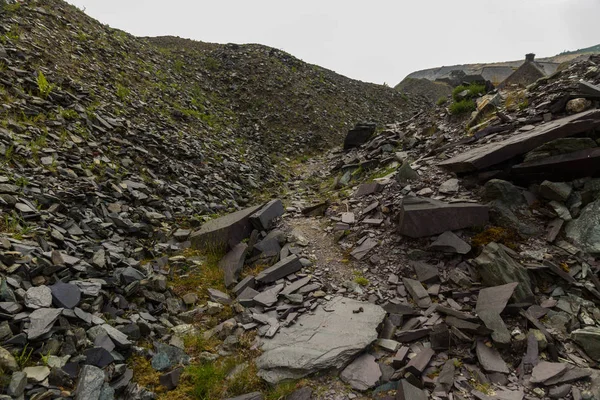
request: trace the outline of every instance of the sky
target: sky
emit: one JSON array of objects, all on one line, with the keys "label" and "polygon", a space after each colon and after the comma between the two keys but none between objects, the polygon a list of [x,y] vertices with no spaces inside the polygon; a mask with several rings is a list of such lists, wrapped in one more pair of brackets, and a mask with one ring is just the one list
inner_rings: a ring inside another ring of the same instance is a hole
[{"label": "sky", "polygon": [[283,50],[307,62],[319,65],[355,79],[394,86],[410,73],[417,70],[455,64],[519,60],[532,51],[540,57],[555,55],[565,50],[573,50],[600,44],[600,0],[419,0],[415,1],[387,0],[210,0],[67,0],[99,21],[138,36],[156,36],[169,35],[216,43],[259,43]]}]

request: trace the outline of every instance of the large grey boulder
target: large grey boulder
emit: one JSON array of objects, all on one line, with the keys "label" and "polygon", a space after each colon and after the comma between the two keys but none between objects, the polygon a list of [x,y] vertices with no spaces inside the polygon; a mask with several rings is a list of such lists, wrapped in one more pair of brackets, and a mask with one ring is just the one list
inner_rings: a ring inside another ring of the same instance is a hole
[{"label": "large grey boulder", "polygon": [[261,205],[247,208],[224,216],[207,222],[197,231],[192,233],[190,237],[191,244],[194,249],[209,249],[215,251],[223,251],[234,246],[250,235],[252,228],[249,217],[263,207]]},{"label": "large grey boulder", "polygon": [[341,297],[336,297],[324,305],[325,309],[318,307],[313,315],[302,315],[293,326],[282,328],[278,334],[272,339],[263,339],[262,346],[263,353],[256,361],[259,371],[258,375],[269,383],[274,384],[286,379],[298,379],[321,370],[343,367],[359,353],[376,340],[378,336],[377,329],[387,313],[380,306],[366,302],[362,302]]},{"label": "large grey boulder", "polygon": [[530,301],[533,297],[530,278],[526,269],[511,258],[503,246],[493,242],[485,246],[481,255],[474,260],[485,286],[498,286],[518,282],[518,284],[511,299],[518,303],[524,303]]},{"label": "large grey boulder", "polygon": [[600,362],[600,328],[594,327],[587,327],[572,332],[571,336],[573,340],[583,348],[587,355],[589,355],[593,359]]},{"label": "large grey boulder", "polygon": [[348,132],[345,138],[343,146],[344,150],[348,150],[352,148],[358,147],[367,142],[371,136],[375,133],[376,128],[376,124],[367,122],[357,124],[353,129]]},{"label": "large grey boulder", "polygon": [[570,239],[584,251],[591,254],[600,254],[600,200],[596,200],[585,207],[578,218],[567,223],[565,230],[566,236]]},{"label": "large grey boulder", "polygon": [[285,211],[281,200],[277,199],[271,201],[258,211],[251,216],[250,219],[251,222],[256,229],[266,231],[273,227],[275,219],[283,215]]}]

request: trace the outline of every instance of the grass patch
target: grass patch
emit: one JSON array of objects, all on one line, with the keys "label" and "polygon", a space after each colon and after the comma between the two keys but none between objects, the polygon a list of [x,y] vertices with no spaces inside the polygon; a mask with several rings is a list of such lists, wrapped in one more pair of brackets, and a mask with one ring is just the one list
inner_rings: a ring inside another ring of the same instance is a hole
[{"label": "grass patch", "polygon": [[201,265],[190,266],[187,270],[181,271],[177,270],[169,284],[176,295],[181,296],[187,293],[196,293],[199,297],[204,299],[208,298],[207,289],[214,288],[226,292],[227,290],[224,283],[224,271],[217,265],[224,255],[222,252],[205,252],[194,250],[188,250],[183,254],[188,258],[197,258]]},{"label": "grass patch", "polygon": [[437,106],[442,106],[446,104],[448,100],[447,97],[443,96],[439,98],[438,97],[437,103],[436,101]]},{"label": "grass patch", "polygon": [[130,94],[130,90],[126,87],[119,83],[118,82],[116,92],[116,96],[123,102],[127,101],[128,98]]},{"label": "grass patch", "polygon": [[44,74],[40,71],[38,74],[37,81],[38,86],[39,94],[42,98],[47,98],[50,94],[54,88],[54,85],[49,83],[46,78]]},{"label": "grass patch", "polygon": [[355,275],[354,282],[361,286],[368,286],[370,282],[369,281],[363,274],[361,271],[354,271],[354,277]]},{"label": "grass patch", "polygon": [[449,108],[451,115],[461,115],[467,113],[472,112],[476,110],[476,105],[474,100],[470,99],[465,99],[458,102],[452,103]]},{"label": "grass patch", "polygon": [[60,111],[60,115],[66,120],[74,120],[78,118],[79,118],[79,114],[74,110],[72,109],[63,109]]},{"label": "grass patch", "polygon": [[493,226],[472,237],[471,241],[472,245],[477,247],[486,245],[492,242],[500,243],[511,249],[516,250],[518,245],[515,243],[518,239],[518,235],[513,231],[505,228]]},{"label": "grass patch", "polygon": [[[478,96],[486,93],[486,86],[481,84],[473,83],[468,86],[461,85],[455,88],[452,93],[452,97],[456,103],[463,99],[472,99]],[[459,98],[459,94],[460,94],[466,90],[468,94],[462,98]]]}]

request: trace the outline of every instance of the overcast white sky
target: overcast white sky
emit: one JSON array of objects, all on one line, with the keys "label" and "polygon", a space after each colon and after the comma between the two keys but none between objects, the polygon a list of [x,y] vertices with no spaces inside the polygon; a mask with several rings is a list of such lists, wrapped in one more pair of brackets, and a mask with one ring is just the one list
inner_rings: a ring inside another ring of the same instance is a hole
[{"label": "overcast white sky", "polygon": [[260,43],[284,50],[305,61],[325,67],[347,76],[365,81],[395,85],[413,70],[464,63],[520,60],[527,52],[534,52],[539,56],[551,56],[563,51],[586,47],[600,43],[600,0],[418,0],[414,1],[388,0],[303,0],[299,1],[277,0],[67,0],[101,22],[139,36],[173,35],[202,41],[222,43]]}]

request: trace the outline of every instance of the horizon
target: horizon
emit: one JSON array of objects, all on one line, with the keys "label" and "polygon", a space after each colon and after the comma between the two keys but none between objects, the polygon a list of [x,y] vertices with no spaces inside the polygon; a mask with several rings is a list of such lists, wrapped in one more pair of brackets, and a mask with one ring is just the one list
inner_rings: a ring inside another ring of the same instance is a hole
[{"label": "horizon", "polygon": [[[102,23],[139,37],[174,36],[209,43],[260,44],[282,50],[308,63],[318,65],[357,80],[394,86],[412,72],[444,66],[489,63],[522,60],[527,53],[535,53],[538,58],[552,57],[566,51],[572,51],[599,44],[591,42],[600,36],[600,26],[593,23],[594,15],[600,15],[600,4],[590,0],[534,0],[527,2],[508,0],[510,4],[498,9],[492,4],[475,0],[465,0],[461,8],[438,0],[428,0],[415,4],[389,4],[385,0],[375,1],[370,8],[362,8],[358,2],[331,1],[326,3],[309,0],[305,5],[287,4],[283,6],[274,0],[259,0],[251,4],[236,0],[223,4],[200,4],[182,0],[174,0],[166,7],[162,2],[133,0],[126,3],[109,0],[99,2],[92,0],[68,0],[74,5]],[[400,22],[396,21],[395,16],[408,14],[418,17]],[[476,24],[471,25],[473,18],[493,21],[481,27]],[[431,15],[431,8],[436,8],[441,11]],[[420,40],[411,39],[416,31]],[[211,18],[203,18],[207,9]],[[389,51],[399,47],[402,51]]]}]

